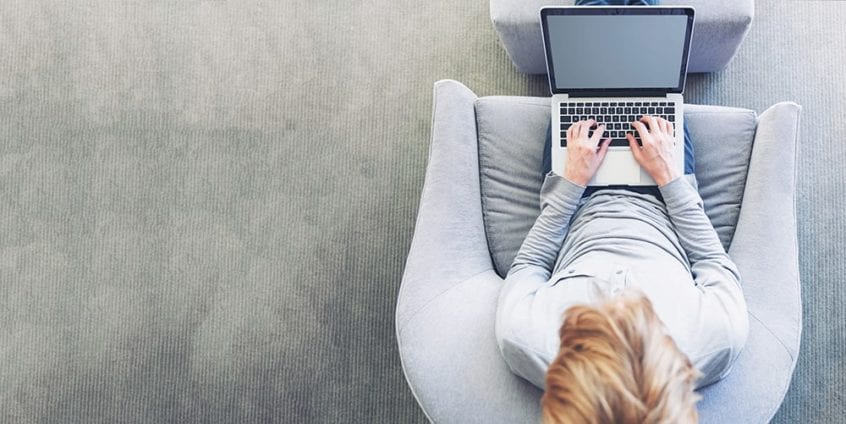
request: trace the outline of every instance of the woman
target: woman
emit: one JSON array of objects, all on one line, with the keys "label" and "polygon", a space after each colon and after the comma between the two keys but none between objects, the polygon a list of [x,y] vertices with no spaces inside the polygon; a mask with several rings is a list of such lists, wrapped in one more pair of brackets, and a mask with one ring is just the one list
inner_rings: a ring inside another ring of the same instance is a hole
[{"label": "woman", "polygon": [[586,193],[586,187],[605,156],[610,140],[603,140],[605,128],[591,120],[574,123],[567,131],[568,158],[564,176],[549,171],[541,191],[541,212],[517,254],[502,289],[497,308],[496,334],[501,353],[513,372],[546,391],[541,401],[546,422],[696,422],[695,389],[725,378],[743,348],[748,334],[748,318],[737,268],[723,249],[715,231],[705,214],[693,174],[680,175],[673,169],[673,124],[647,115],[631,125],[640,135],[643,144],[639,147],[631,133],[626,134],[634,157],[658,184],[653,193],[607,188]]}]

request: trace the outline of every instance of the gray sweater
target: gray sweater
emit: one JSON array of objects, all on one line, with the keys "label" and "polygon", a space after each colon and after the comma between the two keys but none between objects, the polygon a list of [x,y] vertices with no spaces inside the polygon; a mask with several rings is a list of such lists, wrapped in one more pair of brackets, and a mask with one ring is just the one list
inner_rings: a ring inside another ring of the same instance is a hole
[{"label": "gray sweater", "polygon": [[738,270],[723,248],[714,229],[706,215],[692,175],[678,178],[659,188],[664,200],[625,190],[602,189],[586,199],[580,198],[585,189],[553,173],[548,173],[541,191],[541,213],[523,243],[506,278],[499,298],[496,319],[496,337],[501,353],[513,372],[543,389],[545,373],[560,349],[559,331],[565,310],[572,305],[594,303],[627,287],[637,287],[650,299],[657,314],[680,349],[703,374],[696,384],[697,388],[710,384],[726,376],[744,345],[748,334],[748,318]]}]

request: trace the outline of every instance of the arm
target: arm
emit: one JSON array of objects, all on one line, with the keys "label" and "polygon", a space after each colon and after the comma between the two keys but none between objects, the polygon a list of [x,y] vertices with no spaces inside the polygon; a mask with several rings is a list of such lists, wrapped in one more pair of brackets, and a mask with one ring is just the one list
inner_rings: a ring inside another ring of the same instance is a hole
[{"label": "arm", "polygon": [[704,374],[703,380],[696,383],[700,387],[711,383],[726,376],[742,350],[748,336],[749,327],[746,304],[740,285],[741,278],[737,266],[723,249],[716,232],[705,214],[702,199],[687,178],[680,177],[659,188],[665,201],[674,228],[691,264],[691,273],[697,288],[701,292],[699,310],[690,312],[698,313],[697,338],[701,346],[699,350],[704,356],[691,359]]},{"label": "arm", "polygon": [[603,139],[605,125],[598,126],[591,137],[588,132],[597,124],[594,120],[576,122],[567,129],[568,149],[567,165],[563,179],[552,171],[547,175],[540,193],[541,201],[541,213],[526,238],[513,262],[508,275],[513,275],[523,269],[532,266],[537,267],[540,275],[544,275],[548,279],[568,229],[570,219],[575,210],[587,184],[593,176],[607,153],[610,139]]},{"label": "arm", "polygon": [[554,264],[567,233],[570,220],[577,207],[586,185],[598,168],[607,151],[610,140],[601,140],[605,127],[600,125],[590,138],[587,134],[595,122],[591,120],[577,122],[567,130],[568,144],[568,161],[565,176],[561,177],[553,172],[547,174],[540,194],[541,202],[541,213],[523,243],[510,268],[499,297],[496,323],[497,340],[503,349],[502,339],[511,333],[509,326],[515,321],[515,309],[519,302],[538,289],[549,280]]},{"label": "arm", "polygon": [[[641,121],[633,123],[643,141],[643,146],[639,148],[631,134],[627,134],[634,157],[658,184],[672,222],[690,262],[694,280],[701,289],[711,289],[727,282],[739,292],[740,276],[736,266],[723,249],[716,232],[705,214],[703,202],[697,191],[688,179],[679,175],[677,171],[672,167],[674,150],[671,124],[666,120],[645,116]],[[650,125],[648,130],[643,121]]]},{"label": "arm", "polygon": [[705,367],[706,383],[725,376],[740,353],[748,335],[748,321],[746,305],[740,285],[740,275],[736,265],[723,249],[716,232],[704,211],[703,201],[689,179],[680,176],[670,165],[673,161],[673,146],[672,127],[667,121],[646,116],[641,120],[649,124],[649,130],[641,121],[633,124],[641,136],[644,145],[640,148],[628,134],[630,146],[636,159],[658,184],[666,205],[669,216],[691,265],[691,273],[697,288],[701,292],[699,310],[694,312],[699,318],[697,338],[702,344],[699,350],[706,356],[690,359]]},{"label": "arm", "polygon": [[580,186],[550,171],[546,176],[541,192],[541,212],[523,243],[511,267],[500,292],[497,308],[495,327],[496,339],[502,355],[512,372],[543,389],[543,374],[538,371],[545,368],[539,362],[539,356],[532,352],[525,340],[526,334],[532,334],[525,320],[529,315],[527,299],[550,279],[551,271],[569,227],[569,222],[577,206],[585,187]]},{"label": "arm", "polygon": [[541,212],[523,243],[512,264],[508,276],[513,275],[523,269],[532,266],[541,268],[541,272],[548,279],[569,227],[569,222],[577,206],[585,187],[576,184],[550,171],[546,177],[540,193],[541,207]]},{"label": "arm", "polygon": [[681,244],[690,261],[694,280],[698,286],[704,288],[714,286],[715,282],[709,276],[721,281],[729,281],[739,288],[740,276],[736,266],[723,249],[716,232],[704,211],[703,201],[694,187],[687,178],[678,177],[668,183],[659,187],[665,202],[670,218],[677,233]]}]

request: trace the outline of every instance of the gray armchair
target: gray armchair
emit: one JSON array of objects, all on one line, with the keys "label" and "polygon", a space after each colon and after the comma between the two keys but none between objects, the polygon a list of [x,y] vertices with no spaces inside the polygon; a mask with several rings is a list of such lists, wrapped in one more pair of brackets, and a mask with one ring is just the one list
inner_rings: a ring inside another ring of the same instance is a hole
[{"label": "gray armchair", "polygon": [[[415,230],[398,299],[396,315],[397,338],[405,376],[424,413],[434,422],[539,422],[541,391],[512,373],[502,359],[494,337],[494,317],[501,280],[540,210],[538,200],[541,178],[542,143],[549,120],[549,98],[522,97],[478,97],[459,82],[446,80],[435,83],[432,135],[428,166]],[[685,112],[696,150],[696,173],[705,208],[725,247],[740,269],[750,317],[750,332],[747,344],[728,378],[700,390],[703,400],[698,404],[701,422],[767,422],[776,413],[790,382],[799,349],[801,312],[795,209],[795,157],[801,107],[793,103],[778,103],[758,116],[752,110],[687,104]]]}]

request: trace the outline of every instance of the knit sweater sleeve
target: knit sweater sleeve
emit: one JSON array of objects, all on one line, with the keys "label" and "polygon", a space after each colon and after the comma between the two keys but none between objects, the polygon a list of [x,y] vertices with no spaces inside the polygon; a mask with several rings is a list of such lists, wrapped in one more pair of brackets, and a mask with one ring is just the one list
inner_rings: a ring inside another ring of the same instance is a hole
[{"label": "knit sweater sleeve", "polygon": [[710,349],[709,357],[690,359],[699,363],[705,374],[705,380],[699,382],[699,386],[713,382],[727,375],[746,342],[749,327],[747,309],[741,286],[741,276],[736,265],[723,248],[716,232],[704,210],[704,203],[690,178],[696,178],[692,176],[679,177],[659,188],[665,201],[670,218],[691,265],[691,273],[697,288],[702,294],[700,298],[700,340],[721,340],[719,349]]},{"label": "knit sweater sleeve", "polygon": [[[555,262],[567,233],[570,220],[577,207],[585,188],[551,172],[546,177],[540,193],[541,212],[528,234],[512,264],[501,290],[498,302],[495,325],[497,342],[507,362],[514,356],[509,349],[520,336],[523,315],[516,311],[518,304],[548,282]],[[537,384],[539,376],[531,373],[538,367],[519,367],[527,361],[509,361],[513,372]]]}]

